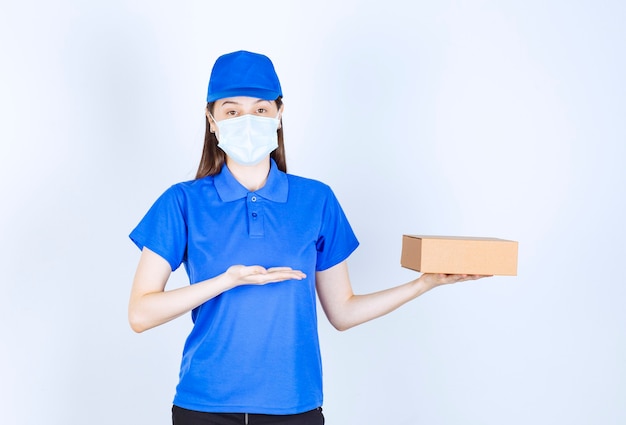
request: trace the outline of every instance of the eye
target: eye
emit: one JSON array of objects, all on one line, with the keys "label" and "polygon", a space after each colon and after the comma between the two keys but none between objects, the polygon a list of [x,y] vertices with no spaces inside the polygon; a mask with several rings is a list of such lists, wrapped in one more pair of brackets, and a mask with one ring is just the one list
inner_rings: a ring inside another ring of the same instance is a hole
[{"label": "eye", "polygon": [[256,112],[258,114],[264,114],[268,112],[269,111],[265,108],[258,108]]},{"label": "eye", "polygon": [[227,112],[226,110],[226,115],[230,117],[234,117],[238,115],[238,111],[234,110],[228,110]]}]

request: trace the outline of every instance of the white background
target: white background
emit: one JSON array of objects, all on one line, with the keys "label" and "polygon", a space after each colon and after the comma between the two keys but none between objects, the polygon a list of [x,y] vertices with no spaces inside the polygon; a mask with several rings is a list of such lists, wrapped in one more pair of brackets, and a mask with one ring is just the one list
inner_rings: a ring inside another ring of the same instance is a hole
[{"label": "white background", "polygon": [[[168,424],[182,345],[191,321],[188,316],[143,334],[133,334],[126,321],[126,303],[139,253],[127,236],[159,194],[173,183],[194,178],[203,139],[205,92],[211,66],[218,55],[242,48],[270,55],[280,76],[285,96],[284,123],[290,172],[322,180],[334,188],[362,244],[349,261],[355,292],[365,293],[405,282],[418,275],[399,266],[402,233],[488,236],[519,240],[519,275],[438,288],[387,316],[340,334],[320,315],[320,329],[325,369],[325,411],[328,424],[427,424],[431,425],[626,424],[626,292],[623,268],[625,254],[626,62],[624,52],[626,8],[622,1],[318,1],[305,3],[291,1],[5,1],[0,4],[0,267],[0,404],[5,424]],[[172,286],[186,284],[183,270],[173,275]]]}]

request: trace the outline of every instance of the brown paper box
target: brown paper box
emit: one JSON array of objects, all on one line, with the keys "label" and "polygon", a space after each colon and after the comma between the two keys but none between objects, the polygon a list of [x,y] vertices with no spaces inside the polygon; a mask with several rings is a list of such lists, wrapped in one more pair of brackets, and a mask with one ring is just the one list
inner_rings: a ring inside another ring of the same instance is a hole
[{"label": "brown paper box", "polygon": [[517,275],[518,242],[514,241],[494,238],[478,237],[403,235],[401,262],[402,267],[425,273],[500,275],[506,275],[513,276]]}]

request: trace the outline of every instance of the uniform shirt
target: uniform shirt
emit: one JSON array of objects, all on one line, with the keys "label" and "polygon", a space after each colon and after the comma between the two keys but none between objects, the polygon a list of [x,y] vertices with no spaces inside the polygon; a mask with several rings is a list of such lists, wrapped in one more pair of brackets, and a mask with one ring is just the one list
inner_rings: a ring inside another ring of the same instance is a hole
[{"label": "uniform shirt", "polygon": [[310,410],[322,405],[322,371],[317,328],[315,272],[327,269],[345,260],[358,247],[358,242],[333,192],[324,183],[280,172],[273,160],[266,184],[256,192],[250,192],[237,181],[225,165],[220,174],[173,185],[157,200],[130,236],[139,248],[147,247],[168,261],[173,271],[183,263],[192,284],[217,276],[233,265],[287,266],[304,271],[307,276],[303,281],[292,280],[259,286],[245,285],[229,290],[206,302],[192,311],[193,328],[185,344],[174,404],[186,409],[210,412],[293,414]]}]

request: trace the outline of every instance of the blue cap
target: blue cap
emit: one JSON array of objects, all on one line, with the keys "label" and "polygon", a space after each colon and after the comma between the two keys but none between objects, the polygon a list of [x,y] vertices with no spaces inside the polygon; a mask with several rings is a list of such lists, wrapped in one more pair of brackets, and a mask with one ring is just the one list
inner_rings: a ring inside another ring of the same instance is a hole
[{"label": "blue cap", "polygon": [[228,97],[245,96],[258,98],[266,100],[274,100],[282,95],[280,83],[272,62],[267,56],[242,50],[222,55],[216,60],[211,73],[207,96],[207,102],[211,102]]}]

